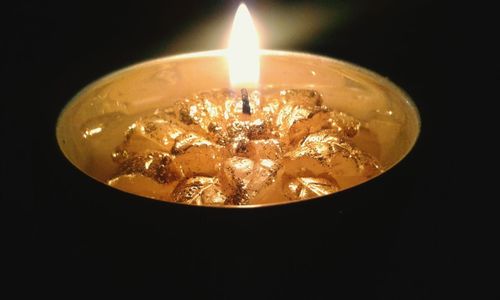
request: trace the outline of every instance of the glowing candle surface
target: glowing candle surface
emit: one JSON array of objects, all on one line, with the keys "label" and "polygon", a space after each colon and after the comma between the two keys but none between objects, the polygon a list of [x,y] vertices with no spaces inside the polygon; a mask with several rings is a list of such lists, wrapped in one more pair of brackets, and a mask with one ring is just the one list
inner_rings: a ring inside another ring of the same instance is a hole
[{"label": "glowing candle surface", "polygon": [[217,51],[169,57],[140,64],[111,75],[93,84],[80,93],[61,114],[57,130],[59,145],[70,161],[87,174],[118,189],[159,200],[194,205],[244,207],[282,203],[325,196],[362,183],[392,167],[410,151],[419,133],[419,119],[415,106],[403,92],[384,78],[356,66],[323,57],[298,53],[259,50],[258,36],[247,8],[241,4],[236,13],[227,51]]}]

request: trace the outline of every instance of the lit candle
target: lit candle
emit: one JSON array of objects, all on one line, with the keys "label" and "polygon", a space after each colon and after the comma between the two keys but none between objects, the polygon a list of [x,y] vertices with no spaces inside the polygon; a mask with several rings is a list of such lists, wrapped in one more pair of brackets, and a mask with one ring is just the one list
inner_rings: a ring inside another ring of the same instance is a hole
[{"label": "lit candle", "polygon": [[391,168],[410,151],[419,133],[419,119],[417,110],[409,98],[391,82],[373,73],[352,65],[329,58],[299,53],[259,50],[258,36],[247,8],[241,4],[236,14],[227,51],[216,51],[168,57],[139,64],[107,76],[86,88],[71,101],[60,116],[57,129],[57,137],[62,151],[73,164],[87,174],[118,189],[159,200],[198,205],[237,206],[265,205],[317,198],[360,184]]}]

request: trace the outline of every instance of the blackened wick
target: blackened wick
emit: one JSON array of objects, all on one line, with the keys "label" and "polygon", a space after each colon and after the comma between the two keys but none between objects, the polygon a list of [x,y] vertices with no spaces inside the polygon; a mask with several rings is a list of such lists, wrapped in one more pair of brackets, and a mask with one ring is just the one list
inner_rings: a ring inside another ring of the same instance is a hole
[{"label": "blackened wick", "polygon": [[242,90],[241,88],[242,106],[242,113],[250,115],[251,113],[251,111],[249,102],[248,93],[247,89],[243,88]]}]

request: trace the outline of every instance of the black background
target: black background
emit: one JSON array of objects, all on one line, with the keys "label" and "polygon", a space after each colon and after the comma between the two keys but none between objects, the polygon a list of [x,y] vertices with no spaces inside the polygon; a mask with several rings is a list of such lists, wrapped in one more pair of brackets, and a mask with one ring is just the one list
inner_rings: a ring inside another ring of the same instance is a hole
[{"label": "black background", "polygon": [[[396,182],[389,188],[405,195],[401,208],[356,214],[338,233],[344,243],[337,254],[343,257],[336,262],[324,251],[311,250],[305,245],[318,239],[297,233],[299,247],[292,262],[281,260],[275,250],[295,252],[285,246],[267,248],[270,254],[254,254],[263,262],[257,266],[234,260],[240,251],[242,259],[261,247],[247,245],[238,237],[226,260],[224,254],[215,259],[196,253],[181,253],[188,247],[162,240],[162,228],[145,233],[129,224],[123,225],[128,234],[117,229],[116,220],[104,213],[95,218],[101,228],[86,228],[91,221],[80,222],[87,217],[71,204],[80,192],[80,175],[62,156],[55,141],[55,126],[58,115],[64,106],[83,86],[108,73],[136,62],[163,55],[203,49],[203,45],[183,48],[172,44],[186,28],[192,28],[208,15],[228,19],[239,3],[232,1],[163,1],[106,2],[78,1],[38,3],[21,1],[3,12],[11,22],[7,24],[7,56],[4,62],[7,78],[15,80],[6,86],[8,107],[2,109],[3,135],[11,147],[2,160],[3,185],[1,198],[7,203],[16,203],[14,218],[7,228],[12,232],[14,256],[7,258],[15,265],[10,277],[22,293],[31,289],[39,292],[80,294],[104,289],[111,293],[159,291],[163,297],[176,299],[180,291],[188,295],[195,293],[209,299],[270,298],[332,299],[336,296],[357,298],[362,295],[378,299],[430,299],[442,292],[446,294],[456,292],[456,264],[458,257],[452,246],[458,236],[457,223],[447,202],[449,195],[445,188],[451,179],[441,171],[449,165],[433,152],[442,146],[449,106],[447,14],[435,1],[308,1],[327,10],[341,8],[345,13],[342,26],[324,29],[307,42],[279,47],[331,56],[355,63],[388,77],[410,94],[421,113],[422,131],[416,147],[404,162],[405,172],[398,180],[411,182],[410,186]],[[252,13],[258,17],[258,8],[265,9],[272,1],[248,1]],[[315,214],[298,215],[297,224],[314,222]],[[284,6],[306,3],[302,1],[273,1]],[[378,219],[391,219],[388,223],[378,226],[371,223]],[[202,236],[207,245],[220,240]],[[336,237],[322,237],[325,244],[335,241]],[[250,213],[244,221],[254,222]]]}]

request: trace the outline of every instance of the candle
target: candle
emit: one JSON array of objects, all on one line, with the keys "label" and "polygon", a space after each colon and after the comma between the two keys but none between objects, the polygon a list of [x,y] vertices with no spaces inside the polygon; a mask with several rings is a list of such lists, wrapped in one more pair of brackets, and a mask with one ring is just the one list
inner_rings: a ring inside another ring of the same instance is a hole
[{"label": "candle", "polygon": [[330,58],[300,53],[259,50],[257,34],[247,9],[243,4],[236,13],[228,49],[167,57],[142,63],[114,73],[88,86],[71,101],[61,114],[57,128],[57,138],[62,151],[73,164],[91,177],[124,191],[156,199],[186,204],[247,207],[311,199],[327,195],[355,186],[383,173],[399,162],[413,147],[419,132],[418,112],[408,96],[392,83],[376,74],[356,66]]}]

